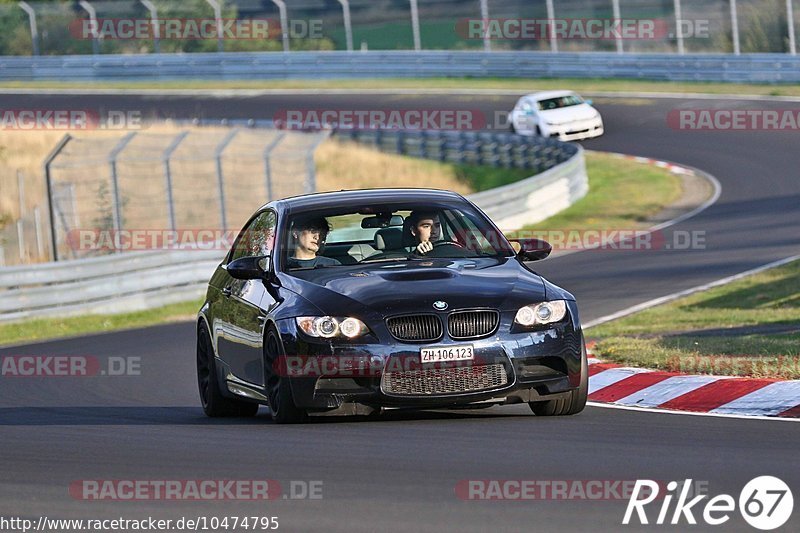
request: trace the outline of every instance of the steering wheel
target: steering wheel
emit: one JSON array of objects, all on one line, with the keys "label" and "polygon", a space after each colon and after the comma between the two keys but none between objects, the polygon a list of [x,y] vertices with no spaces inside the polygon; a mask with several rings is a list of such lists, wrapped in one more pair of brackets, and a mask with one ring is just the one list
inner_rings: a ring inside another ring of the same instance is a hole
[{"label": "steering wheel", "polygon": [[442,246],[454,246],[460,248],[464,248],[464,246],[463,245],[459,243],[454,241],[450,241],[440,240],[441,241],[437,241],[433,242],[433,249],[435,249]]}]

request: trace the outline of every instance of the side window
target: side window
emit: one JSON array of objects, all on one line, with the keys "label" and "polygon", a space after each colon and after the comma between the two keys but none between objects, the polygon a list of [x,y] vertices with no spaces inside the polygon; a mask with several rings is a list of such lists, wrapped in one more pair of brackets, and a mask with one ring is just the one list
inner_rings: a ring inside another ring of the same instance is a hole
[{"label": "side window", "polygon": [[231,251],[229,262],[243,257],[269,255],[271,255],[274,247],[277,218],[274,211],[269,210],[260,214],[250,222],[250,223],[237,238]]}]

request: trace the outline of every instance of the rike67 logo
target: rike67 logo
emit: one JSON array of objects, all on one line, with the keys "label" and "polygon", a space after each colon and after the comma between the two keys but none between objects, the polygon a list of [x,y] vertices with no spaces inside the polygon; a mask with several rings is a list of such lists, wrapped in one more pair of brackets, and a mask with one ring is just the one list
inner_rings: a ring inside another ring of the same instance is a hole
[{"label": "rike67 logo", "polygon": [[[666,485],[666,494],[659,494],[660,484],[651,480],[637,480],[626,509],[622,523],[626,525],[638,522],[644,525],[651,523],[652,516],[648,517],[645,507],[657,499],[662,500],[655,524],[697,524],[696,512],[706,524],[714,526],[726,524],[737,507],[737,503],[733,496],[725,494],[717,495],[700,505],[709,495],[703,494],[690,498],[692,480],[688,479],[682,485],[673,480]],[[793,508],[793,495],[788,485],[778,478],[771,476],[760,476],[749,481],[742,490],[738,499],[738,509],[745,521],[754,528],[761,530],[773,530],[785,524],[791,516]],[[673,509],[671,504],[676,498],[676,502]]]}]

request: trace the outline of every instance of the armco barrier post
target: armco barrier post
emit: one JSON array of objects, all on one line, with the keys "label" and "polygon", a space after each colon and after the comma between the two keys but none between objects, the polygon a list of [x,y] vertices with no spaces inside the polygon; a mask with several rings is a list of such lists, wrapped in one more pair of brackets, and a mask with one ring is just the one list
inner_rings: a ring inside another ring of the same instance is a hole
[{"label": "armco barrier post", "polygon": [[674,10],[676,33],[678,53],[680,55],[684,55],[685,53],[683,33],[682,27],[683,27],[682,21],[682,17],[681,0],[674,0]]},{"label": "armco barrier post", "polygon": [[222,156],[224,151],[233,140],[240,130],[236,128],[227,133],[221,142],[217,146],[215,150],[215,165],[218,187],[218,191],[220,207],[220,222],[223,230],[227,230],[227,215],[226,208],[225,185],[224,175],[222,161]]},{"label": "armco barrier post", "polygon": [[288,18],[286,6],[284,0],[272,0],[273,3],[278,7],[282,34],[283,51],[288,52],[290,51],[288,22]]},{"label": "armco barrier post", "polygon": [[165,150],[162,157],[165,179],[167,198],[167,205],[170,224],[170,229],[174,232],[177,228],[171,171],[170,160],[174,152],[180,144],[188,135],[189,131],[183,131],[176,136],[171,143]]},{"label": "armco barrier post", "polygon": [[[620,21],[621,19],[620,0],[612,0],[613,17],[615,21]],[[615,39],[616,41],[616,47],[617,53],[623,53],[623,43],[622,38],[620,32],[616,32],[617,34]]]},{"label": "armco barrier post", "polygon": [[267,197],[267,201],[273,201],[271,158],[271,153],[283,139],[285,135],[285,132],[279,132],[276,136],[270,143],[268,143],[263,152],[265,179],[265,184]]},{"label": "armco barrier post", "polygon": [[332,131],[330,130],[325,130],[321,136],[315,141],[309,149],[306,156],[306,165],[307,173],[305,187],[305,193],[312,193],[316,191],[316,179],[314,155],[317,149],[320,145],[323,142],[331,135]]},{"label": "armco barrier post", "polygon": [[49,221],[51,237],[51,255],[53,262],[58,261],[57,240],[55,225],[55,216],[53,198],[53,188],[51,172],[51,165],[54,160],[61,152],[67,144],[73,138],[67,133],[46,158],[43,164],[47,192],[49,213]]},{"label": "armco barrier post", "polygon": [[147,8],[150,13],[151,17],[151,21],[153,32],[153,39],[154,53],[160,53],[160,28],[158,20],[158,14],[156,6],[149,0],[140,0],[141,3]]},{"label": "armco barrier post", "polygon": [[223,23],[222,19],[221,6],[217,0],[205,0],[213,9],[215,14],[215,18],[217,31],[217,36],[218,52],[224,52],[223,33]]},{"label": "armco barrier post", "polygon": [[553,22],[555,18],[554,4],[552,0],[546,0],[547,15],[549,22],[548,26],[549,30],[549,35],[550,47],[552,52],[558,52],[558,46],[557,39]]},{"label": "armco barrier post", "polygon": [[352,52],[353,50],[353,38],[351,20],[349,0],[338,0],[342,6],[343,14],[343,20],[345,29],[346,41],[346,45],[347,51]]},{"label": "armco barrier post", "polygon": [[420,27],[419,22],[419,16],[418,5],[417,0],[410,0],[411,15],[412,23],[412,30],[414,46],[414,51],[420,51],[421,49]]},{"label": "armco barrier post", "polygon": [[18,254],[20,263],[25,263],[25,251],[24,224],[22,219],[18,219],[16,223],[17,232]]},{"label": "armco barrier post", "polygon": [[25,203],[25,194],[24,175],[20,169],[17,169],[16,172],[18,187],[19,218],[22,219],[27,211]]},{"label": "armco barrier post", "polygon": [[740,55],[741,52],[740,47],[740,42],[738,22],[738,14],[736,0],[729,0],[730,2],[731,23],[732,31],[733,46],[735,55]]},{"label": "armco barrier post", "polygon": [[100,52],[99,47],[99,40],[100,36],[97,30],[98,26],[97,21],[96,11],[94,7],[86,0],[81,0],[79,4],[89,15],[92,26],[92,40],[93,54],[97,56]]},{"label": "armco barrier post", "polygon": [[41,215],[40,209],[38,205],[33,208],[34,221],[38,259],[42,260],[44,256],[44,241],[42,232]]},{"label": "armco barrier post", "polygon": [[117,168],[117,159],[119,155],[132,140],[136,136],[136,132],[131,132],[123,137],[120,141],[111,151],[109,155],[110,174],[112,191],[113,205],[113,222],[115,231],[121,230],[123,225],[122,220],[121,207],[122,203],[119,188]]},{"label": "armco barrier post", "polygon": [[787,18],[789,38],[789,52],[792,56],[797,54],[796,47],[795,28],[793,9],[793,0],[786,0]]},{"label": "armco barrier post", "polygon": [[488,29],[489,9],[488,4],[488,0],[480,0],[481,17],[482,21],[482,27],[484,31],[483,41],[484,51],[489,53],[491,50],[491,41],[489,35]]},{"label": "armco barrier post", "polygon": [[20,1],[18,5],[26,12],[29,18],[29,22],[32,41],[32,51],[34,56],[40,55],[38,30],[35,10],[25,1]]}]

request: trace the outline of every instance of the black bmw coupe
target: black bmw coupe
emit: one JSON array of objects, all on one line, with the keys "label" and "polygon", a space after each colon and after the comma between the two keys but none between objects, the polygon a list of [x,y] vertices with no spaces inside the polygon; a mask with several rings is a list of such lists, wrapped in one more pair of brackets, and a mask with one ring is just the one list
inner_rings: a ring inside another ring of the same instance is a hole
[{"label": "black bmw coupe", "polygon": [[276,423],[300,422],[315,414],[366,414],[387,409],[434,409],[476,407],[527,402],[536,415],[571,415],[584,410],[588,391],[587,357],[574,296],[533,272],[526,263],[548,257],[550,245],[537,239],[508,240],[481,210],[457,193],[427,189],[376,189],[312,194],[270,202],[254,213],[213,275],[197,323],[197,377],[203,409],[208,416],[253,416],[259,404],[268,405]]}]

